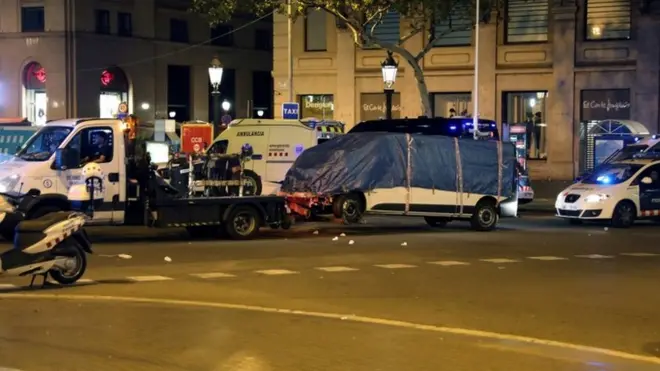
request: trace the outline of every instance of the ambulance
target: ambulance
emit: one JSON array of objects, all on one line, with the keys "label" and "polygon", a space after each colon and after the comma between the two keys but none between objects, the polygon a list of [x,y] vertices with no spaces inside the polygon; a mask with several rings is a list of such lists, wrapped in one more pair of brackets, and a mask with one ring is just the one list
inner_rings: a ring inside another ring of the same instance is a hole
[{"label": "ambulance", "polygon": [[228,126],[214,141],[208,149],[206,153],[240,153],[244,145],[252,146],[253,152],[252,159],[245,164],[244,177],[249,184],[246,188],[253,189],[252,194],[256,195],[277,193],[286,174],[297,157],[306,149],[329,140],[344,133],[344,124],[337,121],[320,120],[313,118],[297,120],[247,118],[234,120]]}]

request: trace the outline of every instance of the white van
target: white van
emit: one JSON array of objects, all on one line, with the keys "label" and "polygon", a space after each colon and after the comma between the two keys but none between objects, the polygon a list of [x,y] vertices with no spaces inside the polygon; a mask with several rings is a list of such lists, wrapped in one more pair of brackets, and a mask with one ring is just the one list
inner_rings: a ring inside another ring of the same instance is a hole
[{"label": "white van", "polygon": [[331,121],[311,119],[295,120],[269,119],[238,119],[231,122],[226,130],[217,137],[206,152],[213,153],[240,153],[243,145],[249,145],[254,149],[252,159],[246,165],[244,172],[245,179],[253,183],[252,187],[255,195],[266,194],[275,194],[279,191],[280,185],[291,166],[298,156],[306,149],[324,142],[344,133],[344,125],[337,121]]}]

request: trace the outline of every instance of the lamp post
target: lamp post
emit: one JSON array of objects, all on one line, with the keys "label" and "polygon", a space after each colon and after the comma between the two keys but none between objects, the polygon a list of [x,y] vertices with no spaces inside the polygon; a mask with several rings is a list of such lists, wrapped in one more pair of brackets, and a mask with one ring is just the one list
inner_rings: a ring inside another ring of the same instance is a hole
[{"label": "lamp post", "polygon": [[214,56],[208,69],[210,82],[212,87],[213,105],[213,121],[214,129],[218,130],[220,126],[221,115],[221,111],[220,92],[219,90],[223,75],[223,67],[218,58]]},{"label": "lamp post", "polygon": [[392,101],[394,90],[393,86],[395,82],[398,69],[398,64],[393,57],[393,52],[388,50],[387,54],[387,58],[381,63],[383,82],[384,82],[384,91],[386,98],[386,119],[392,119]]}]

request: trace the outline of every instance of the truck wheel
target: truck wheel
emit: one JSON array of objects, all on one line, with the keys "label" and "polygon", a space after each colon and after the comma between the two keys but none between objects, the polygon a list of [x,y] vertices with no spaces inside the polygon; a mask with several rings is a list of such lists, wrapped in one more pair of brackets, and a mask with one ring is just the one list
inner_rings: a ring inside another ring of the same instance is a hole
[{"label": "truck wheel", "polygon": [[341,211],[340,216],[343,220],[344,224],[352,224],[360,222],[362,218],[365,207],[364,203],[357,193],[352,193],[340,196],[338,202],[338,207]]},{"label": "truck wheel", "polygon": [[261,225],[261,216],[254,207],[247,206],[238,206],[231,211],[225,223],[227,233],[232,239],[243,240],[253,239],[258,233]]},{"label": "truck wheel", "polygon": [[493,201],[487,200],[484,201],[480,201],[476,206],[475,211],[470,220],[471,226],[474,230],[481,231],[490,231],[494,230],[496,226],[498,221],[498,217],[497,210]]},{"label": "truck wheel", "polygon": [[62,209],[56,206],[42,206],[38,207],[28,214],[29,215],[28,219],[36,219],[51,213],[62,211]]},{"label": "truck wheel", "polygon": [[438,217],[424,217],[424,219],[429,226],[437,228],[445,227],[449,221],[449,219],[448,218]]},{"label": "truck wheel", "polygon": [[245,184],[244,187],[244,191],[243,195],[248,196],[254,196],[261,195],[262,191],[262,184],[261,179],[254,171],[248,170],[244,170],[242,178]]},{"label": "truck wheel", "polygon": [[624,200],[618,203],[615,207],[611,222],[612,227],[617,228],[628,228],[633,225],[636,215],[636,210],[635,206],[632,202]]}]

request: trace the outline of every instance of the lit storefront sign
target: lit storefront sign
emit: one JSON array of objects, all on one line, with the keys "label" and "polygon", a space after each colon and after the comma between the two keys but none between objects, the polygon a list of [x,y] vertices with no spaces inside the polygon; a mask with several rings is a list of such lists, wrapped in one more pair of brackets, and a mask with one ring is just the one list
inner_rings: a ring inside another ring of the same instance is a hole
[{"label": "lit storefront sign", "polygon": [[[360,96],[360,120],[362,121],[384,119],[386,116],[386,97],[384,93],[362,93]],[[400,93],[393,93],[392,98],[392,118],[397,119],[401,117]]]}]

